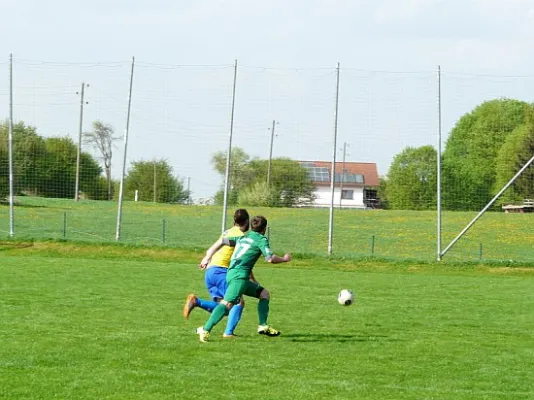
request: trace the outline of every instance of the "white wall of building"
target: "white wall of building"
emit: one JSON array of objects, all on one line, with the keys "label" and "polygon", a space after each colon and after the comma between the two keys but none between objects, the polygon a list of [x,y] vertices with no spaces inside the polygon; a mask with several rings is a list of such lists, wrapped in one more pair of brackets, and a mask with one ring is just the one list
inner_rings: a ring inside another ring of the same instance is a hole
[{"label": "white wall of building", "polygon": [[[363,191],[363,187],[356,187],[344,185],[342,190],[353,190],[353,200],[343,199],[342,202],[342,206],[344,207],[365,208]],[[314,205],[318,207],[329,207],[331,202],[331,190],[330,186],[316,186],[314,193],[316,197]],[[334,205],[339,207],[340,201],[340,188],[336,186],[334,193]]]}]

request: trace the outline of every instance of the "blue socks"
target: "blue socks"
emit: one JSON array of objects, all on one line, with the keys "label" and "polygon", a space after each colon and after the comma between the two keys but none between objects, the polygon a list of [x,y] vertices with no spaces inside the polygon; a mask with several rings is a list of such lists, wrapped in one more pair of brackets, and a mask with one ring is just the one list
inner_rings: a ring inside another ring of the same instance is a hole
[{"label": "blue socks", "polygon": [[218,304],[214,301],[210,300],[205,300],[198,298],[197,297],[197,301],[196,305],[201,308],[211,313],[215,308],[217,305]]},{"label": "blue socks", "polygon": [[227,335],[233,335],[235,329],[241,317],[243,310],[243,306],[239,304],[233,306],[228,315],[228,319],[226,328],[224,334]]}]

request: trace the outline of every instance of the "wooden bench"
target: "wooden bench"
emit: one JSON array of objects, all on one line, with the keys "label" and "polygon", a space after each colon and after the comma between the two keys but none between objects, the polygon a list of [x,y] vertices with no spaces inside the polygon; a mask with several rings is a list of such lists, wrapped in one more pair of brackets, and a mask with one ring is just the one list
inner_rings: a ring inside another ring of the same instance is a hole
[{"label": "wooden bench", "polygon": [[534,212],[534,200],[530,199],[525,199],[522,205],[518,205],[510,204],[502,205],[502,208],[505,213],[527,213]]}]

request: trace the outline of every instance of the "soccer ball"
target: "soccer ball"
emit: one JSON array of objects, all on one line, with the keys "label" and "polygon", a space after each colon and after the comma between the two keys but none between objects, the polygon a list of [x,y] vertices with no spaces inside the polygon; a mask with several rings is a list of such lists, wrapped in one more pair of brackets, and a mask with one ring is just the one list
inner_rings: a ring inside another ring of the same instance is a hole
[{"label": "soccer ball", "polygon": [[351,290],[345,289],[344,289],[339,292],[338,296],[338,300],[339,304],[346,306],[353,304],[354,300],[354,294]]}]

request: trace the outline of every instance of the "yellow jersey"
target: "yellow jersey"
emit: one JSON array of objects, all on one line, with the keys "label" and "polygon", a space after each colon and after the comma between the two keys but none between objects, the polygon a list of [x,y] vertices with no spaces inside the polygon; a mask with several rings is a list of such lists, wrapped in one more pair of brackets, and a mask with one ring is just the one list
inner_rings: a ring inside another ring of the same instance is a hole
[{"label": "yellow jersey", "polygon": [[[208,268],[212,266],[217,266],[227,268],[229,267],[230,261],[234,251],[234,247],[224,245],[220,248],[213,256],[209,264],[208,263]],[[223,233],[220,238],[231,237],[236,237],[244,235],[239,226],[234,226]]]}]

